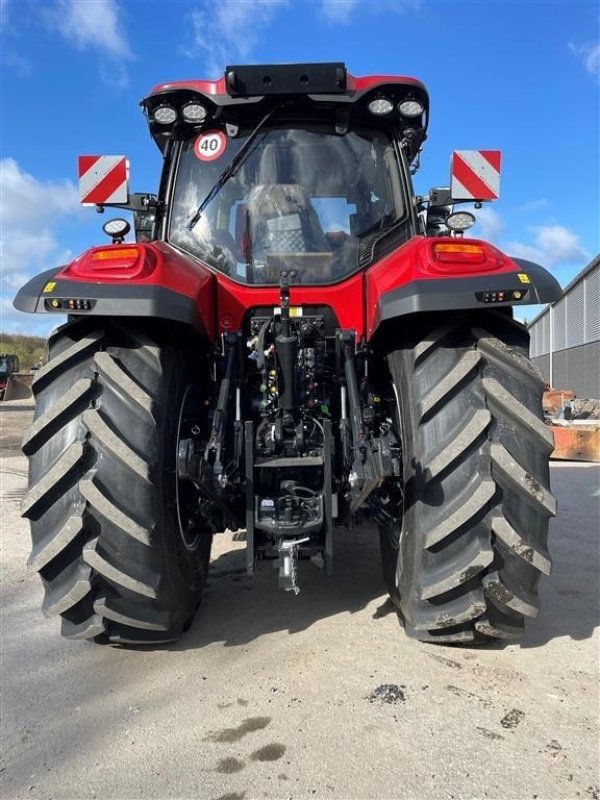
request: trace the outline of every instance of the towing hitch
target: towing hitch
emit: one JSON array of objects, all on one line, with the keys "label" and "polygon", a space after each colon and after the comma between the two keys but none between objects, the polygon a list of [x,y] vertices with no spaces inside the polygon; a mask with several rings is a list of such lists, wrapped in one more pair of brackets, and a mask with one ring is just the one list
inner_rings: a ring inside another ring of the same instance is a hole
[{"label": "towing hitch", "polygon": [[278,566],[279,568],[278,583],[279,587],[285,591],[293,591],[296,596],[300,591],[297,581],[298,546],[309,541],[309,536],[304,538],[293,540],[282,540],[279,544],[277,550],[279,558]]}]

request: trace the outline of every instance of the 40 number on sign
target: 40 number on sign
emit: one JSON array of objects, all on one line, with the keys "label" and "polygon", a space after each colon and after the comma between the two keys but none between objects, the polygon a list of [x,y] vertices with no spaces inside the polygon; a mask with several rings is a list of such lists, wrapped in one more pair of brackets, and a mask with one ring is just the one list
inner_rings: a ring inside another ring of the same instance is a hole
[{"label": "40 number on sign", "polygon": [[227,145],[227,139],[224,133],[220,131],[206,131],[198,136],[194,145],[194,153],[199,160],[206,161],[210,161],[215,160],[223,154]]}]

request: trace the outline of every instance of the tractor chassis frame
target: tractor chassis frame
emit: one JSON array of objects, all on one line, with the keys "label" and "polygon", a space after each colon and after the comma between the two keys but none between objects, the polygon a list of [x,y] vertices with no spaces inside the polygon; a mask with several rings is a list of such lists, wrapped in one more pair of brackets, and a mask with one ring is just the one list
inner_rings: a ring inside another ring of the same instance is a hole
[{"label": "tractor chassis frame", "polygon": [[[243,337],[240,330],[223,336],[215,358],[215,371],[221,375],[217,385],[217,399],[210,423],[210,432],[205,442],[179,442],[179,478],[192,480],[202,501],[214,518],[207,521],[212,530],[246,528],[246,569],[249,576],[255,573],[257,559],[277,560],[280,587],[297,593],[296,564],[297,559],[309,559],[332,575],[334,527],[339,526],[353,528],[367,507],[371,517],[382,524],[398,517],[398,509],[386,509],[387,497],[383,484],[392,481],[401,489],[401,446],[389,420],[393,413],[383,402],[378,421],[374,424],[368,364],[372,355],[368,348],[356,346],[356,331],[335,329],[335,362],[342,415],[334,427],[331,419],[322,419],[322,451],[320,456],[277,457],[272,459],[259,459],[256,452],[257,426],[240,394],[246,379],[242,347]],[[257,508],[261,495],[261,477],[264,470],[277,468],[318,469],[322,475],[318,524],[286,530],[275,525],[276,541],[264,536]]]}]

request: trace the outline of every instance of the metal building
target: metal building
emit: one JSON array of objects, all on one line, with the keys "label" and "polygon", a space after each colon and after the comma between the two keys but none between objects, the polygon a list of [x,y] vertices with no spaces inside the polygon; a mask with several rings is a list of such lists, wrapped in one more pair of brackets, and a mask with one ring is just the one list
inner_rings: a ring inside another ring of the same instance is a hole
[{"label": "metal building", "polygon": [[600,255],[594,258],[566,287],[564,296],[555,304],[548,306],[528,324],[531,338],[530,355],[550,385],[558,389],[572,389],[579,398],[600,399]]}]

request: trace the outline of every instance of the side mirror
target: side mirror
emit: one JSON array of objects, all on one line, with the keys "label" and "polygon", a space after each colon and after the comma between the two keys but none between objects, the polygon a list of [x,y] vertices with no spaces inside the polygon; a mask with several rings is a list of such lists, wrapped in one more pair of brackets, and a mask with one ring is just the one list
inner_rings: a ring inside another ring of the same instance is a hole
[{"label": "side mirror", "polygon": [[[129,196],[128,202],[123,204],[109,203],[98,205],[95,209],[100,213],[104,213],[105,208],[116,208],[133,212],[133,225],[136,241],[142,243],[152,241],[156,238],[157,212],[158,205],[156,196],[142,193],[134,193]],[[107,235],[111,235],[110,231],[104,230],[104,227],[110,223],[104,223],[103,230]]]},{"label": "side mirror", "polygon": [[424,212],[424,219],[425,235],[429,237],[436,236],[444,236],[448,235],[448,229],[446,225],[446,221],[452,213],[453,207],[450,189],[449,187],[437,187],[429,190],[427,209]]},{"label": "side mirror", "polygon": [[136,241],[141,243],[151,241],[156,238],[156,225],[157,221],[156,208],[156,204],[144,210],[134,210],[133,213],[134,228]]}]

